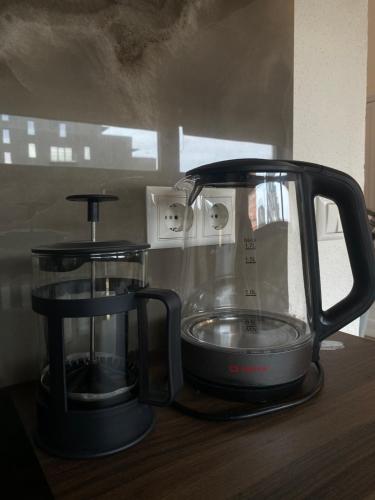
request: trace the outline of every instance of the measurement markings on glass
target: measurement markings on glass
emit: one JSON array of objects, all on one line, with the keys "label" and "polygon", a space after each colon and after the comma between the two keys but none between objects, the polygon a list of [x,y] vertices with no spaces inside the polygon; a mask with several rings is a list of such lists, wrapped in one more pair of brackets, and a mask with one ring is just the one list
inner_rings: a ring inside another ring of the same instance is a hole
[{"label": "measurement markings on glass", "polygon": [[247,319],[249,320],[245,320],[245,326],[247,331],[250,332],[256,333],[257,331],[256,319]]},{"label": "measurement markings on glass", "polygon": [[256,264],[256,257],[254,256],[245,256],[245,263],[248,264]]},{"label": "measurement markings on glass", "polygon": [[[250,238],[244,238],[244,240],[245,250],[250,251],[255,251],[256,249],[256,239],[254,238],[248,237]],[[245,264],[256,264],[256,257],[257,256],[252,253],[250,254],[245,255]],[[256,290],[252,288],[246,288],[244,291],[244,295],[247,297],[256,297],[257,295]],[[256,327],[252,330],[247,327],[248,331],[252,331],[256,331]]]},{"label": "measurement markings on glass", "polygon": [[[256,239],[254,238],[244,238],[245,251],[246,250],[251,251],[255,251],[256,249]],[[245,264],[256,264],[256,256],[254,255],[245,255]]]},{"label": "measurement markings on glass", "polygon": [[248,250],[255,250],[256,248],[256,239],[254,238],[244,238],[245,249]]}]

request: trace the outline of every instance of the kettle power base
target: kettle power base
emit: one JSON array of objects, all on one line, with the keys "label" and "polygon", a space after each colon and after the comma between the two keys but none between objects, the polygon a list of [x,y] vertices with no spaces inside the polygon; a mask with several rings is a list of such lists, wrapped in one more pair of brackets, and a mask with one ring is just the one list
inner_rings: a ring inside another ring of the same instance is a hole
[{"label": "kettle power base", "polygon": [[301,405],[316,396],[322,388],[324,383],[324,372],[319,362],[313,362],[304,378],[295,383],[294,388],[289,384],[283,384],[284,387],[276,386],[266,389],[268,394],[264,393],[263,402],[261,402],[259,392],[265,389],[221,386],[200,380],[186,373],[187,382],[174,404],[175,408],[185,414],[195,418],[214,421],[230,421],[247,419],[274,413]]},{"label": "kettle power base", "polygon": [[219,384],[214,382],[203,380],[185,371],[185,380],[195,389],[215,397],[229,401],[253,403],[267,403],[281,400],[293,395],[303,384],[305,376],[302,377],[292,382],[264,388],[229,385]]}]

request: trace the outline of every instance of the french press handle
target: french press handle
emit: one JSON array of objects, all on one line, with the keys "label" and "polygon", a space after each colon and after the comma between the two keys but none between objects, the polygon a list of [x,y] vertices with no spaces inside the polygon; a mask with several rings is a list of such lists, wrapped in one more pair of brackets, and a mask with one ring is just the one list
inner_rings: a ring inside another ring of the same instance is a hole
[{"label": "french press handle", "polygon": [[[135,293],[137,302],[138,324],[139,350],[139,401],[158,406],[165,406],[171,403],[183,385],[183,379],[181,353],[181,337],[180,333],[181,321],[181,302],[179,296],[171,290],[162,289],[144,288]],[[167,395],[161,389],[159,395],[149,389],[149,362],[147,304],[148,299],[160,300],[165,306],[166,310],[166,323],[168,366],[168,386]]]},{"label": "french press handle", "polygon": [[[374,249],[369,226],[364,198],[361,188],[353,178],[343,173],[332,169],[318,170],[309,169],[309,164],[302,162],[294,162],[302,167],[307,166],[303,174],[302,199],[302,204],[305,214],[306,247],[313,298],[312,303],[314,325],[320,341],[332,334],[364,313],[375,300],[375,260]],[[316,223],[315,217],[314,200],[315,196],[323,196],[335,202],[338,207],[353,277],[353,287],[347,296],[327,310],[322,310],[321,288]]]}]

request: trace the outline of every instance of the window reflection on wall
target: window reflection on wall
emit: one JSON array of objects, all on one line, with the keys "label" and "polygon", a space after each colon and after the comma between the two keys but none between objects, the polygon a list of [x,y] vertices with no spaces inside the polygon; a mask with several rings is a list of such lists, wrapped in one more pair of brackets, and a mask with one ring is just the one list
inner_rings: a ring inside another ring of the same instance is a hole
[{"label": "window reflection on wall", "polygon": [[269,144],[263,144],[254,142],[250,142],[213,138],[185,135],[181,125],[179,128],[180,154],[180,171],[185,172],[201,165],[218,161],[239,158],[255,158],[272,159],[274,156],[274,147]]},{"label": "window reflection on wall", "polygon": [[150,171],[158,169],[158,135],[156,131],[84,123],[80,123],[0,114],[0,163],[3,158],[3,164],[50,166],[63,166]]}]

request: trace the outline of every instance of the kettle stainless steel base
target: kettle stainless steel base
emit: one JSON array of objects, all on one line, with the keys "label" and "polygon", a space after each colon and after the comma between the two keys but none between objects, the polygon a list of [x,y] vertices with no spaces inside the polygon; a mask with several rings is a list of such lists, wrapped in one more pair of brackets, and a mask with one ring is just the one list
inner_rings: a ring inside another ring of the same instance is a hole
[{"label": "kettle stainless steel base", "polygon": [[265,387],[249,386],[240,386],[219,384],[214,382],[201,379],[185,371],[183,379],[195,389],[211,396],[229,401],[240,402],[245,402],[261,404],[275,403],[276,402],[292,396],[300,389],[304,382],[306,374],[299,379],[288,383]]},{"label": "kettle stainless steel base", "polygon": [[273,388],[254,388],[250,391],[241,387],[225,387],[210,383],[203,383],[194,377],[186,377],[186,383],[183,390],[173,404],[177,410],[191,417],[212,421],[234,421],[250,419],[271,414],[296,407],[307,402],[319,394],[324,384],[324,371],[319,362],[312,362],[304,379],[294,384],[287,384],[283,387],[278,386]]},{"label": "kettle stainless steel base", "polygon": [[232,387],[247,390],[275,387],[295,386],[302,382],[311,365],[313,346],[311,336],[306,334],[306,326],[303,322],[293,318],[271,313],[264,313],[260,316],[254,311],[247,311],[225,309],[210,314],[200,314],[184,319],[182,326],[182,347],[183,365],[187,374],[208,386],[224,388]]}]

